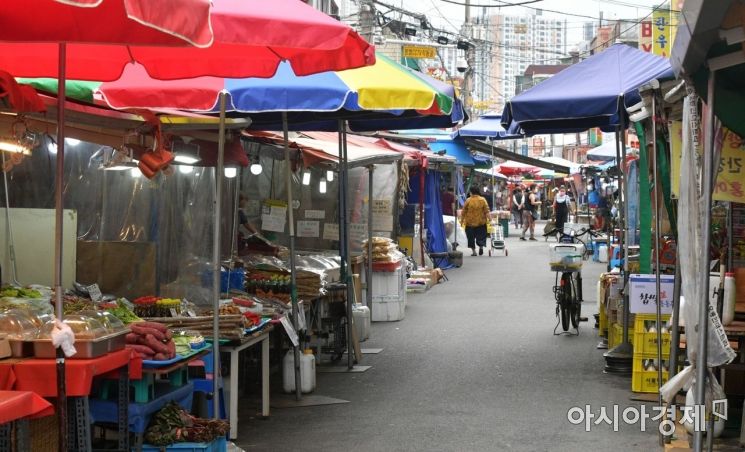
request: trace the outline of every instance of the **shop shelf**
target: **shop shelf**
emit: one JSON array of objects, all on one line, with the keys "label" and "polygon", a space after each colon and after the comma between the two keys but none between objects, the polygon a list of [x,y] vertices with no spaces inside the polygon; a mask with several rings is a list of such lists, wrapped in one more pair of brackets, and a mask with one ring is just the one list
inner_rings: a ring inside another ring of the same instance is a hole
[{"label": "shop shelf", "polygon": [[144,444],[141,450],[144,452],[178,451],[176,452],[223,452],[227,450],[226,437],[220,437],[208,443],[192,443],[188,442],[180,443],[175,443],[171,445],[163,447]]}]

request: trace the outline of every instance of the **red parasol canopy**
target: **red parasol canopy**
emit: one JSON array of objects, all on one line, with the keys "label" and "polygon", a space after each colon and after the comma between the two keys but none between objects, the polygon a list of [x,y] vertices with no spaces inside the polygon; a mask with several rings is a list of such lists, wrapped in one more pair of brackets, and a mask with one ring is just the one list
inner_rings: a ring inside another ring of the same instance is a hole
[{"label": "red parasol canopy", "polygon": [[[0,12],[0,41],[11,41],[0,43],[0,68],[20,77],[58,77],[57,42],[66,42],[67,79],[111,81],[119,78],[125,65],[133,60],[142,64],[153,78],[168,80],[204,76],[227,77],[272,77],[281,61],[289,61],[295,73],[301,75],[360,67],[375,63],[374,48],[348,26],[298,0],[212,0],[211,21],[214,40],[207,48],[175,47],[185,43],[171,35],[157,31],[170,27],[157,25],[152,28],[128,20],[120,29],[108,22],[108,15],[124,19],[126,8],[143,12],[152,20],[161,19],[167,24],[184,22],[196,13],[182,3],[201,4],[208,0],[105,0],[97,8],[83,8],[46,0],[29,0],[12,8],[4,7]],[[166,50],[162,46],[175,46]],[[75,3],[89,3],[82,0]]]},{"label": "red parasol canopy", "polygon": [[[210,23],[210,0],[26,0],[5,6],[0,11],[0,41],[17,41],[50,43],[46,47],[53,46],[55,50],[57,42],[81,42],[143,44],[148,45],[195,46],[206,47],[212,43],[213,35]],[[87,56],[89,60],[103,56],[94,54]]]}]

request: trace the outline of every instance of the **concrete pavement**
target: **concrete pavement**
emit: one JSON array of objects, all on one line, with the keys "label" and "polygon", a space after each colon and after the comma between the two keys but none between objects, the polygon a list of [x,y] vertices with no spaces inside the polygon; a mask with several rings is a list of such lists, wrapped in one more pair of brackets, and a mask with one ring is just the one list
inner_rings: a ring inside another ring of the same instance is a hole
[{"label": "concrete pavement", "polygon": [[371,339],[362,346],[385,348],[379,355],[365,355],[363,364],[374,366],[363,374],[318,374],[317,394],[349,400],[349,404],[273,410],[269,421],[250,419],[251,408],[242,414],[238,445],[248,451],[601,451],[658,450],[655,422],[647,421],[647,432],[640,432],[640,425],[624,425],[620,419],[618,433],[606,424],[593,425],[588,433],[583,425],[573,425],[566,420],[569,408],[589,404],[596,414],[603,405],[612,414],[614,404],[639,407],[639,402],[630,402],[630,378],[603,374],[603,351],[595,349],[598,339],[591,315],[597,312],[595,283],[604,265],[585,262],[583,314],[589,318],[578,337],[552,335],[556,322],[552,289],[555,275],[548,270],[548,246],[544,241],[520,242],[512,230],[507,242],[509,257],[465,256],[463,268],[448,270],[449,281],[438,285],[425,294],[409,295],[404,321],[373,324]]}]

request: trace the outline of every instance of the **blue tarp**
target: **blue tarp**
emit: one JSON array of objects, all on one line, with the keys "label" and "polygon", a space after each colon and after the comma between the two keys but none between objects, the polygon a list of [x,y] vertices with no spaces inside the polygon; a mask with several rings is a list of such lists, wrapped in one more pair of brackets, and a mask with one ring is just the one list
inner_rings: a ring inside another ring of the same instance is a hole
[{"label": "blue tarp", "polygon": [[571,131],[596,127],[611,130],[620,123],[618,113],[627,115],[625,108],[640,102],[639,87],[653,79],[674,77],[669,60],[622,44],[615,44],[609,48],[567,68],[530,89],[512,98],[507,104],[502,114],[502,124],[507,127],[514,121],[527,133],[542,133],[546,130]]},{"label": "blue tarp", "polygon": [[445,154],[456,158],[456,165],[466,166],[470,167],[484,165],[490,166],[490,162],[488,158],[484,158],[480,156],[474,156],[468,149],[465,143],[462,139],[439,139],[427,144],[433,152],[445,151]]},{"label": "blue tarp", "polygon": [[[440,171],[426,170],[424,177],[424,226],[427,231],[426,244],[428,252],[447,252],[447,239],[442,214],[442,209],[440,197],[441,175]],[[412,172],[409,180],[410,190],[407,201],[411,205],[418,207],[420,199],[420,174],[421,168],[418,168]],[[441,263],[440,268],[451,268],[450,263],[446,261]]]},{"label": "blue tarp", "polygon": [[495,113],[487,113],[476,120],[462,127],[451,134],[451,138],[465,137],[489,138],[499,140],[523,138],[525,135],[519,133],[519,127],[513,123],[508,131],[505,129],[501,122],[501,114]]}]

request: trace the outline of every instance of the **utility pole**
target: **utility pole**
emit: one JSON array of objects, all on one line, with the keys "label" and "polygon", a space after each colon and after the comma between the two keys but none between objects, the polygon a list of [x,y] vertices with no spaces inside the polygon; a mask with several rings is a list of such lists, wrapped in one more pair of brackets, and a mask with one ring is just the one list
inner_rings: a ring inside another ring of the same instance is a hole
[{"label": "utility pole", "polygon": [[474,87],[474,76],[476,49],[473,43],[473,30],[472,21],[470,13],[470,0],[465,0],[465,20],[461,32],[467,42],[466,57],[467,67],[464,74],[464,80],[462,94],[463,101],[466,111],[470,116],[472,112],[472,94]]},{"label": "utility pole", "polygon": [[374,44],[375,16],[375,8],[373,0],[360,0],[359,21],[359,34],[369,43]]}]

